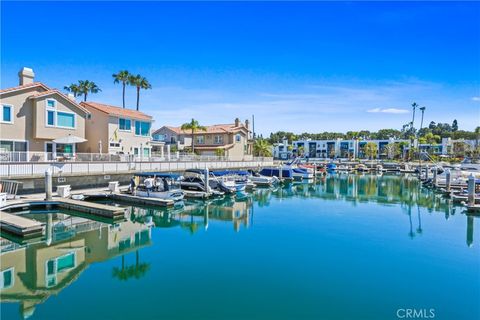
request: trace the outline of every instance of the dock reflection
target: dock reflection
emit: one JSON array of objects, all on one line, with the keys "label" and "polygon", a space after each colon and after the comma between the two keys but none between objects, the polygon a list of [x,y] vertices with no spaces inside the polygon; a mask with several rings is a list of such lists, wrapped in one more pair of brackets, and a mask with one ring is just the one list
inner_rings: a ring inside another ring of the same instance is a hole
[{"label": "dock reflection", "polygon": [[[116,223],[109,223],[102,221],[93,221],[81,216],[64,212],[40,213],[25,213],[46,224],[45,237],[24,242],[17,242],[1,238],[1,271],[3,279],[0,295],[2,302],[16,302],[20,304],[20,313],[25,319],[33,314],[37,305],[43,303],[52,295],[56,295],[79,278],[82,273],[90,264],[121,257],[118,264],[111,269],[111,276],[119,281],[141,278],[149,272],[151,265],[142,259],[141,249],[151,245],[152,229],[176,228],[194,235],[199,232],[214,228],[221,224],[231,225],[233,232],[239,232],[253,226],[254,209],[270,206],[274,201],[282,201],[288,198],[315,198],[327,201],[343,201],[355,206],[364,203],[373,203],[383,206],[398,205],[405,215],[405,236],[415,239],[428,230],[428,224],[422,225],[422,214],[433,212],[439,213],[447,219],[461,211],[449,201],[421,187],[416,177],[402,177],[383,175],[353,175],[333,174],[309,183],[293,182],[277,188],[259,188],[251,193],[218,199],[202,200],[186,200],[182,205],[171,208],[140,206],[133,206],[117,203],[128,208],[124,221]],[[466,216],[466,243],[469,247],[473,245],[475,216]],[[124,256],[129,253],[135,254],[135,259],[133,263],[128,264]]]},{"label": "dock reflection", "polygon": [[[44,302],[52,295],[57,295],[66,287],[73,283],[90,264],[107,260],[134,251],[138,254],[138,250],[150,244],[151,238],[151,229],[148,225],[127,221],[111,225],[60,213],[36,215],[37,221],[43,218],[47,224],[46,237],[42,240],[26,244],[19,244],[3,238],[0,241],[1,267],[3,278],[3,285],[0,292],[1,302],[19,302],[22,317],[27,318],[33,315],[36,306]],[[119,278],[124,277],[121,273],[124,268],[119,271]],[[130,275],[132,269],[127,269]]]}]

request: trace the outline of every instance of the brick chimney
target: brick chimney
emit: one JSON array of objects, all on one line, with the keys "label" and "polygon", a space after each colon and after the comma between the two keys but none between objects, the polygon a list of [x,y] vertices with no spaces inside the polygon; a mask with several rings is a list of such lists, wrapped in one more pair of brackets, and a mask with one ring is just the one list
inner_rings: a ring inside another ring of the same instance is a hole
[{"label": "brick chimney", "polygon": [[235,127],[239,127],[240,126],[240,122],[239,118],[235,118]]},{"label": "brick chimney", "polygon": [[18,74],[19,78],[19,85],[23,85],[30,84],[34,82],[34,77],[35,75],[32,69],[31,68],[23,67],[19,72]]},{"label": "brick chimney", "polygon": [[248,130],[249,128],[249,121],[247,118],[245,121],[245,126]]}]

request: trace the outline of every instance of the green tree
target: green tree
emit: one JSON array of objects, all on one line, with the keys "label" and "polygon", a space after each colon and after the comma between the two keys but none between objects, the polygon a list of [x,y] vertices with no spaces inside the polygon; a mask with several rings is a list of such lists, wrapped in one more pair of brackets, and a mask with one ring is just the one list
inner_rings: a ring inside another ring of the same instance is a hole
[{"label": "green tree", "polygon": [[181,130],[186,131],[191,131],[191,152],[194,153],[195,153],[194,146],[194,136],[195,132],[200,131],[207,131],[207,129],[205,126],[201,126],[198,121],[192,118],[190,122],[189,123],[185,123],[181,126]]},{"label": "green tree", "polygon": [[368,158],[372,159],[375,158],[378,152],[378,148],[376,143],[370,142],[368,142],[365,146],[365,154]]},{"label": "green tree", "polygon": [[225,151],[226,150],[219,148],[215,150],[215,155],[221,157],[225,155]]},{"label": "green tree", "polygon": [[129,72],[126,70],[121,70],[123,71],[119,71],[117,74],[113,74],[112,77],[114,78],[114,82],[115,84],[120,83],[122,83],[123,88],[122,89],[122,97],[123,107],[125,110],[125,95],[126,85],[129,85],[130,76],[131,76]]},{"label": "green tree", "polygon": [[148,90],[146,89],[151,89],[152,87],[148,80],[144,77],[138,74],[136,76],[132,75],[130,75],[128,80],[129,84],[136,87],[137,98],[136,101],[136,108],[137,112],[139,110],[140,90],[143,89]]},{"label": "green tree", "polygon": [[268,157],[272,156],[272,147],[268,142],[267,140],[263,139],[257,139],[254,144],[254,154],[255,156]]},{"label": "green tree", "polygon": [[76,97],[80,95],[80,89],[79,85],[75,84],[72,84],[68,86],[64,86],[64,90],[71,93]]},{"label": "green tree", "polygon": [[78,96],[82,96],[83,94],[84,100],[85,101],[87,101],[87,97],[89,93],[95,94],[102,91],[93,81],[85,80],[79,80],[78,89],[79,87],[79,92]]},{"label": "green tree", "polygon": [[397,157],[399,155],[400,151],[400,147],[398,143],[396,143],[390,142],[392,143],[388,143],[385,148],[389,159],[393,159]]},{"label": "green tree", "polygon": [[454,119],[451,127],[453,132],[458,131],[458,123],[456,119]]}]

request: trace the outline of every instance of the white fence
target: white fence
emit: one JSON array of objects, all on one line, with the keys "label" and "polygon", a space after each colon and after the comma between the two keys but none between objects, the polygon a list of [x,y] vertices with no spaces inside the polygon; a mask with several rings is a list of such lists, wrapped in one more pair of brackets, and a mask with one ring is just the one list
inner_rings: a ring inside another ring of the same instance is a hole
[{"label": "white fence", "polygon": [[273,165],[273,158],[257,158],[252,160],[238,161],[225,160],[221,161],[155,161],[109,162],[75,162],[71,161],[67,162],[12,162],[0,163],[0,177],[39,177],[44,176],[46,170],[51,169],[54,175],[70,175],[93,174],[108,174],[150,171],[160,171],[164,172],[175,171],[182,171],[187,169],[204,168],[214,169],[237,168],[252,168]]},{"label": "white fence", "polygon": [[0,163],[7,163],[12,162],[16,163],[23,162],[33,162],[37,163],[46,162],[149,162],[172,161],[251,161],[258,160],[262,162],[263,158],[250,155],[245,155],[236,157],[230,156],[196,155],[197,154],[174,152],[176,153],[170,153],[154,154],[147,156],[142,155],[97,153],[69,153],[47,152],[10,152],[0,151]]}]

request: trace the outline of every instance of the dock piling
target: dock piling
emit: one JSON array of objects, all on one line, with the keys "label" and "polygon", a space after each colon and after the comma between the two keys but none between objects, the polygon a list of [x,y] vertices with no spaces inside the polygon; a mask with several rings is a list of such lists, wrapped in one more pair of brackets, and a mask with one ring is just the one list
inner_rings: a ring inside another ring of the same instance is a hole
[{"label": "dock piling", "polygon": [[473,175],[474,174],[470,174],[468,178],[468,206],[472,206],[473,207],[475,203],[475,179]]},{"label": "dock piling", "polygon": [[205,192],[210,193],[209,178],[209,168],[207,167],[206,166],[204,175],[205,185]]},{"label": "dock piling", "polygon": [[52,185],[53,187],[52,180],[52,172],[50,168],[48,168],[45,172],[45,194],[46,192],[45,200],[49,201],[52,200]]},{"label": "dock piling", "polygon": [[446,172],[446,192],[450,193],[451,185],[451,173],[450,169],[447,169]]},{"label": "dock piling", "polygon": [[[428,180],[429,174],[429,167],[427,164],[425,167],[425,180]],[[421,168],[420,169],[421,171]]]},{"label": "dock piling", "polygon": [[433,187],[436,187],[437,185],[437,167],[435,167],[437,166],[433,167]]}]

